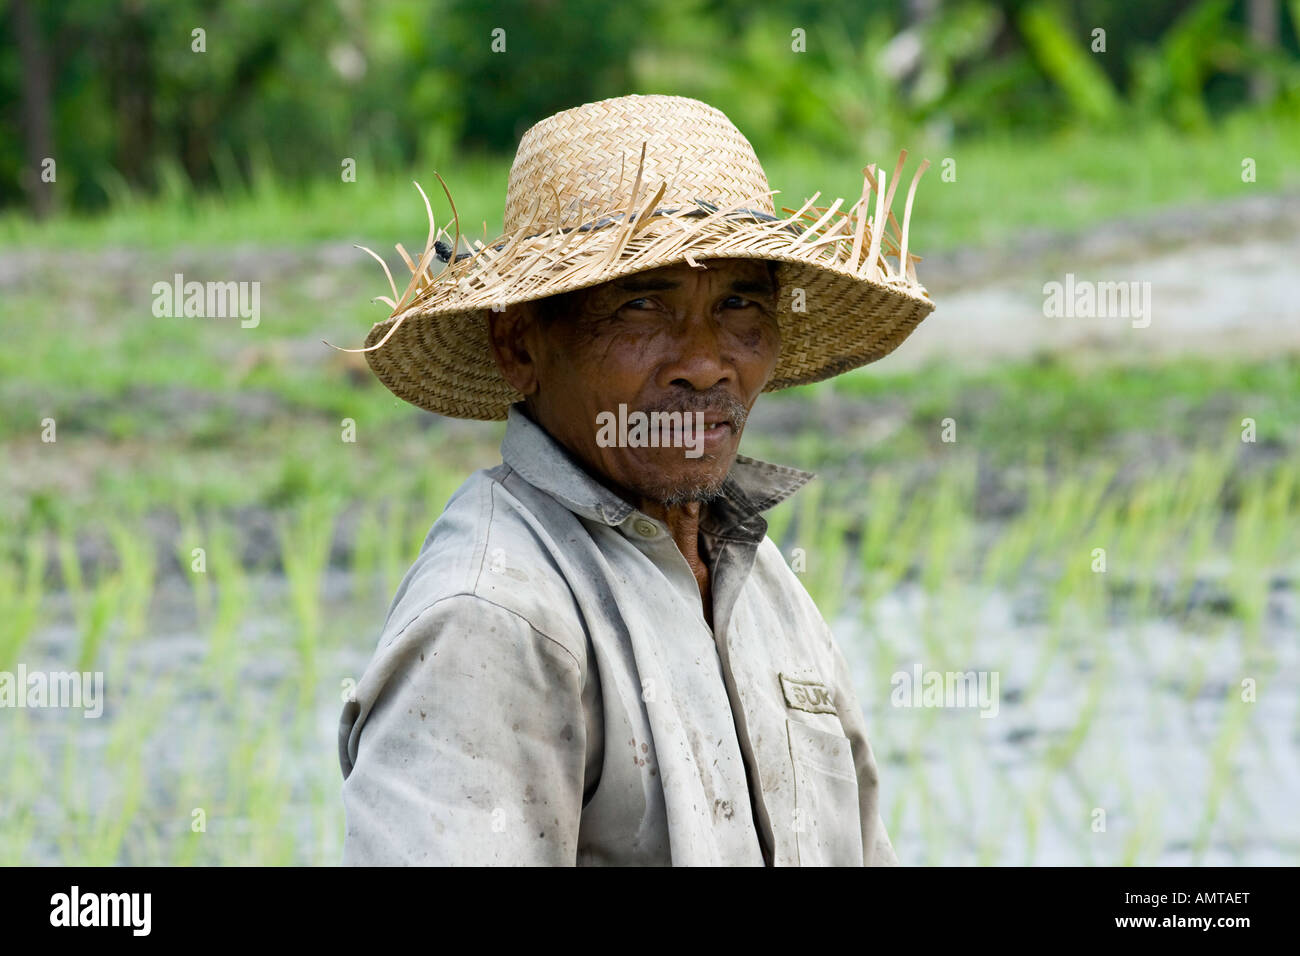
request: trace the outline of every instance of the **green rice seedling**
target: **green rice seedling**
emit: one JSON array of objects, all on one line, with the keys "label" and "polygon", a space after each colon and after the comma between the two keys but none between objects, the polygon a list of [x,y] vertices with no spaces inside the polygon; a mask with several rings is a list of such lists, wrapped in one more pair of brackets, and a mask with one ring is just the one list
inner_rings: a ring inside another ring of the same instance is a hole
[{"label": "green rice seedling", "polygon": [[805,584],[826,620],[834,620],[844,596],[844,577],[847,560],[846,534],[853,519],[847,509],[830,506],[820,513],[818,524],[810,529],[812,545],[809,549]]},{"label": "green rice seedling", "polygon": [[1074,539],[1066,542],[1059,559],[1061,566],[1053,581],[1044,583],[1048,594],[1047,610],[1049,626],[1053,628],[1064,628],[1072,619],[1077,621],[1085,605],[1091,610],[1095,610],[1095,602],[1102,590],[1102,575],[1094,571],[1090,551],[1087,547],[1087,539],[1081,534]]},{"label": "green rice seedling", "polygon": [[967,739],[959,743],[954,739],[959,735],[953,734],[951,738],[958,747],[951,764],[952,768],[951,780],[962,802],[963,808],[962,816],[966,819],[974,819],[976,810],[972,783],[971,756],[976,750],[977,741],[970,740],[971,735],[968,729],[961,727],[961,732]]},{"label": "green rice seedling", "polygon": [[413,559],[419,551],[433,523],[444,511],[451,497],[464,480],[464,476],[455,470],[436,466],[424,472],[415,492],[417,500],[416,519],[411,522],[408,546]]},{"label": "green rice seedling", "polygon": [[405,498],[393,496],[386,499],[383,504],[383,545],[381,565],[384,577],[383,592],[393,594],[415,556],[406,553],[406,528],[408,516]]},{"label": "green rice seedling", "polygon": [[952,664],[960,669],[974,652],[976,633],[964,582],[974,564],[975,541],[973,510],[974,473],[968,466],[960,466],[943,472],[927,500],[928,514],[921,545],[924,562],[920,571],[920,583],[926,596],[926,612],[922,632],[923,643],[930,657],[944,665]]},{"label": "green rice seedling", "polygon": [[324,862],[323,853],[332,841],[330,835],[332,828],[333,816],[328,805],[327,788],[319,775],[313,774],[307,781],[310,794],[309,810],[312,820],[312,838],[306,847],[301,848],[299,852],[307,854],[305,862],[309,865],[320,865]]},{"label": "green rice seedling", "polygon": [[1055,771],[1047,770],[1038,778],[1037,791],[1039,795],[1040,817],[1048,825],[1067,835],[1067,840],[1076,847],[1084,842],[1086,831],[1079,824],[1084,815],[1085,807],[1075,794],[1068,793],[1059,797],[1053,792],[1053,788],[1063,789],[1067,787],[1077,791],[1077,767],[1068,766]]},{"label": "green rice seedling", "polygon": [[[254,728],[250,715],[241,709],[225,733],[221,736],[218,746],[225,752],[225,772],[220,789],[216,789],[208,798],[209,812],[209,831],[214,834],[218,858],[223,865],[247,865],[252,862],[246,849],[241,852],[234,844],[234,835],[244,823],[251,830],[250,810],[251,800],[251,782],[258,756],[259,741],[254,734]],[[273,723],[274,719],[269,716],[263,718],[264,725]],[[283,690],[278,696],[283,699]]]},{"label": "green rice seedling", "polygon": [[[191,866],[197,863],[210,843],[206,818],[201,821],[193,815],[196,809],[203,810],[206,817],[209,806],[200,771],[197,766],[200,755],[209,749],[196,739],[197,746],[188,748],[182,756],[183,766],[177,776],[175,802],[169,807],[164,828],[170,838],[166,840],[167,857],[159,861],[172,866]],[[219,725],[212,709],[204,707],[202,719],[196,727],[196,738],[200,728],[214,734]]]},{"label": "green rice seedling", "polygon": [[284,751],[283,735],[274,723],[263,724],[263,733],[254,741],[258,756],[249,777],[247,810],[252,838],[249,863],[262,866],[289,865],[295,862],[295,844],[290,827],[286,826],[285,816],[290,806],[292,788],[283,765]]},{"label": "green rice seedling", "polygon": [[293,516],[280,516],[278,523],[282,561],[289,587],[291,604],[296,622],[294,646],[298,661],[298,712],[306,719],[313,712],[315,695],[318,685],[318,652],[323,643],[321,623],[322,579],[328,566],[336,519],[336,502],[330,498],[316,497],[311,499]]},{"label": "green rice seedling", "polygon": [[1148,477],[1135,484],[1124,503],[1124,509],[1116,548],[1107,550],[1107,572],[1131,585],[1130,616],[1135,619],[1146,616],[1153,587],[1150,576],[1151,565],[1144,560],[1149,554],[1151,537],[1157,517],[1159,491],[1155,480]]},{"label": "green rice seedling", "polygon": [[1059,665],[1065,640],[1065,628],[1061,626],[1049,626],[1044,629],[1043,636],[1035,642],[1036,652],[1035,662],[1025,683],[1023,692],[1025,701],[1031,701],[1037,698],[1047,685],[1053,668]]},{"label": "green rice seedling", "polygon": [[808,485],[796,496],[798,517],[796,527],[797,541],[810,548],[815,538],[816,527],[824,517],[822,513],[828,504],[826,485],[821,482],[813,482]]},{"label": "green rice seedling", "polygon": [[1193,841],[1195,862],[1199,864],[1207,848],[1225,793],[1229,791],[1236,776],[1233,763],[1241,736],[1254,711],[1252,705],[1241,700],[1239,687],[1230,683],[1223,701],[1221,723],[1209,752],[1209,777],[1205,809]]},{"label": "green rice seedling", "polygon": [[[1114,548],[1121,536],[1120,528],[1124,520],[1125,502],[1116,496],[1100,504],[1097,514],[1077,555],[1071,555],[1070,560],[1076,561],[1085,566],[1094,574],[1098,601],[1098,611],[1104,621],[1118,610],[1115,606],[1118,592],[1110,571],[1110,558],[1114,553]],[[1098,547],[1106,547],[1108,559],[1106,573],[1094,572],[1093,568],[1099,566],[1095,563],[1094,550]]]},{"label": "green rice seedling", "polygon": [[917,863],[928,866],[937,865],[940,842],[938,835],[938,823],[935,802],[930,790],[930,781],[917,760],[917,768],[912,775],[914,785],[912,791],[909,795],[911,803],[917,813],[921,835],[921,858]]},{"label": "green rice seedling", "polygon": [[209,632],[208,655],[204,667],[215,675],[225,699],[233,699],[240,661],[239,629],[251,602],[251,590],[235,532],[217,514],[209,512],[204,523],[204,536],[207,570],[203,573],[210,575],[215,585],[216,607]]},{"label": "green rice seedling", "polygon": [[1181,696],[1185,702],[1190,703],[1200,696],[1207,680],[1217,676],[1210,668],[1213,650],[1227,635],[1230,629],[1230,622],[1212,622],[1205,628],[1190,632],[1204,641],[1198,652],[1185,654],[1182,659],[1182,676],[1184,685]]},{"label": "green rice seedling", "polygon": [[1091,542],[1103,505],[1105,494],[1113,479],[1116,467],[1112,464],[1104,464],[1091,469],[1089,475],[1067,475],[1049,498],[1040,541],[1040,551],[1044,559],[1060,563],[1068,570],[1091,569],[1091,562],[1080,561],[1081,556],[1091,556],[1094,546]]},{"label": "green rice seedling", "polygon": [[[897,850],[897,841],[905,822],[905,814],[913,805],[911,798],[911,788],[904,783],[899,788],[892,805],[887,814],[882,813],[882,817],[885,821],[887,832],[891,835]],[[899,781],[904,781],[908,778],[898,773],[894,778]],[[906,864],[912,862],[904,859],[900,861]],[[906,857],[905,853],[900,851],[898,855]]]},{"label": "green rice seedling", "polygon": [[1025,504],[1017,515],[996,528],[996,536],[985,547],[982,571],[980,579],[984,587],[1017,587],[1024,584],[1024,576],[1037,556],[1037,550],[1040,546],[1050,494],[1046,473],[1037,459],[1042,453],[1037,451],[1020,470],[1024,477],[1026,494]]},{"label": "green rice seedling", "polygon": [[1081,505],[1086,489],[1083,479],[1074,474],[1065,474],[1047,484],[1038,519],[1037,552],[1042,560],[1054,560],[1068,542],[1076,538],[1078,529],[1084,520]]},{"label": "green rice seedling", "polygon": [[123,854],[124,865],[147,866],[166,865],[167,857],[163,837],[172,838],[173,834],[166,832],[165,828],[172,822],[170,818],[160,818],[156,812],[143,810],[136,815],[136,831],[126,843],[126,848]]},{"label": "green rice seedling", "polygon": [[1152,510],[1149,532],[1143,541],[1145,548],[1140,553],[1145,573],[1144,578],[1150,585],[1153,599],[1145,605],[1149,613],[1161,613],[1154,597],[1168,591],[1168,586],[1173,580],[1168,572],[1180,556],[1180,540],[1186,532],[1176,518],[1180,488],[1180,477],[1176,472],[1157,478],[1157,492],[1156,507]]},{"label": "green rice seedling", "polygon": [[1233,456],[1222,451],[1199,448],[1194,451],[1188,464],[1180,479],[1176,503],[1170,519],[1182,532],[1179,571],[1172,596],[1176,606],[1184,606],[1190,597],[1191,591],[1210,554],[1221,519],[1220,502],[1224,486],[1233,466]]},{"label": "green rice seedling", "polygon": [[79,857],[79,843],[90,826],[91,817],[88,809],[90,798],[82,766],[76,751],[76,741],[74,735],[66,735],[63,740],[62,755],[62,767],[59,786],[59,806],[64,818],[57,832],[57,842],[61,859],[64,865],[72,865]]},{"label": "green rice seedling", "polygon": [[1150,522],[1151,495],[1144,485],[1139,485],[1133,496],[1121,502],[1114,519],[1115,529],[1110,538],[1116,546],[1106,549],[1106,578],[1112,599],[1125,622],[1122,629],[1131,652],[1144,672],[1151,672],[1155,669],[1148,648],[1140,638],[1142,621],[1151,620],[1150,596],[1154,591],[1147,576],[1149,570],[1141,564],[1141,537],[1146,531]]},{"label": "green rice seedling", "polygon": [[417,557],[437,516],[431,517],[429,509],[423,498],[410,498],[404,511],[406,519],[402,527],[403,533],[400,539],[401,551],[403,558],[403,573]]},{"label": "green rice seedling", "polygon": [[976,831],[976,856],[975,865],[981,867],[990,867],[998,864],[1003,849],[1000,835],[1005,832],[1007,816],[1005,812],[1007,801],[996,801],[992,812],[992,816],[987,825],[979,827]]},{"label": "green rice seedling", "polygon": [[[1141,865],[1144,858],[1162,843],[1161,824],[1162,815],[1158,801],[1147,800],[1142,803],[1137,822],[1127,835],[1122,848],[1119,866],[1134,866]],[[1132,800],[1129,805],[1135,805]]]},{"label": "green rice seedling", "polygon": [[939,596],[934,619],[939,632],[947,637],[937,643],[947,668],[962,670],[987,657],[988,648],[996,643],[996,636],[982,632],[978,611],[980,601],[984,596],[966,582],[960,579]]},{"label": "green rice seedling", "polygon": [[[1071,827],[1077,826],[1081,833],[1079,861],[1084,866],[1104,865],[1110,861],[1105,857],[1099,858],[1097,853],[1099,841],[1105,848],[1105,842],[1096,838],[1094,810],[1101,809],[1108,815],[1114,811],[1116,805],[1132,805],[1131,797],[1123,799],[1117,804],[1103,799],[1102,790],[1118,785],[1122,792],[1130,789],[1129,781],[1121,775],[1114,773],[1112,768],[1104,765],[1098,767],[1094,765],[1082,769],[1073,780],[1079,794],[1083,817],[1071,821]],[[1105,826],[1111,823],[1107,817]]]},{"label": "green rice seedling", "polygon": [[924,847],[924,865],[936,865],[939,861],[939,851],[943,844],[939,831],[941,823],[935,801],[931,793],[931,778],[926,773],[922,762],[926,741],[942,738],[936,726],[942,712],[936,708],[921,708],[915,715],[915,729],[906,751],[909,776],[916,782],[916,805],[918,809],[921,834]]},{"label": "green rice seedling", "polygon": [[868,585],[867,595],[873,599],[894,589],[916,564],[928,519],[928,510],[923,489],[913,489],[912,494],[896,513],[889,534],[882,544],[876,562],[863,568],[863,579]]},{"label": "green rice seedling", "polygon": [[980,583],[985,590],[1021,583],[1020,575],[1025,568],[1034,545],[1038,531],[1038,522],[1027,512],[1023,512],[996,529],[994,535],[986,546],[981,567]]},{"label": "green rice seedling", "polygon": [[85,844],[79,855],[85,865],[106,866],[124,862],[121,857],[126,836],[139,811],[148,775],[143,765],[143,748],[152,735],[162,729],[165,714],[169,711],[174,693],[162,684],[159,692],[144,700],[138,688],[133,694],[132,706],[116,719],[104,758],[104,763],[113,768],[113,778],[118,790],[117,800],[107,799],[105,807],[94,815],[92,825]]},{"label": "green rice seedling", "polygon": [[6,826],[0,833],[0,866],[11,867],[36,865],[38,861],[33,859],[31,850],[36,834],[35,814],[24,804],[5,814]]},{"label": "green rice seedling", "polygon": [[1231,559],[1228,583],[1234,599],[1236,615],[1243,624],[1246,647],[1252,647],[1260,637],[1260,627],[1268,599],[1269,580],[1272,570],[1269,566],[1269,533],[1267,527],[1270,518],[1266,504],[1266,491],[1262,478],[1254,477],[1243,482],[1240,502],[1232,523],[1230,550]]},{"label": "green rice seedling", "polygon": [[286,682],[276,690],[272,701],[256,713],[241,710],[229,736],[225,737],[227,787],[219,804],[224,808],[218,826],[227,833],[246,826],[247,844],[222,837],[217,851],[225,863],[243,865],[280,865],[293,862],[293,842],[282,831],[281,821],[291,795],[291,784],[281,763],[285,751],[286,729],[290,729],[299,687]]},{"label": "green rice seedling", "polygon": [[1069,519],[1073,519],[1072,527],[1076,530],[1090,526],[1097,516],[1107,493],[1110,489],[1118,471],[1118,465],[1112,461],[1103,461],[1094,465],[1086,479],[1081,479],[1077,491],[1077,498],[1073,503],[1072,514],[1061,515],[1063,524]]},{"label": "green rice seedling", "polygon": [[1040,784],[1027,792],[1022,799],[1022,818],[1024,823],[1025,837],[1025,854],[1022,866],[1033,866],[1035,859],[1041,825],[1041,806],[1046,797],[1044,785]]},{"label": "green rice seedling", "polygon": [[1034,588],[1044,592],[1047,600],[1043,636],[1035,642],[1035,659],[1026,683],[1025,694],[1027,699],[1032,699],[1042,692],[1055,669],[1059,667],[1067,652],[1067,643],[1077,635],[1093,633],[1103,627],[1097,607],[1101,575],[1093,574],[1090,553],[1083,546],[1067,549],[1057,558],[1060,567],[1045,569],[1045,579]]},{"label": "green rice seedling", "polygon": [[0,818],[7,822],[0,830],[0,866],[32,865],[35,861],[29,857],[29,848],[36,830],[36,817],[32,809],[48,778],[48,768],[43,765],[30,742],[31,738],[27,713],[24,709],[16,709],[5,715],[6,733],[0,736],[0,755],[7,769],[6,784],[0,791]]},{"label": "green rice seedling", "polygon": [[84,583],[77,548],[76,533],[66,526],[60,528],[58,535],[58,550],[61,570],[75,609],[80,639],[76,667],[82,671],[89,670],[98,657],[99,649],[109,624],[118,608],[121,596],[121,577],[119,573],[101,572],[96,582],[89,586]]},{"label": "green rice seedling", "polygon": [[1291,462],[1274,467],[1262,491],[1262,526],[1256,549],[1257,557],[1268,570],[1276,569],[1300,553],[1300,526],[1296,523],[1300,515],[1300,502],[1296,501],[1300,488],[1300,467]]},{"label": "green rice seedling", "polygon": [[34,532],[28,536],[20,567],[17,561],[0,560],[0,670],[13,670],[28,640],[40,622],[42,614],[46,557],[45,535]]},{"label": "green rice seedling", "polygon": [[112,670],[119,673],[124,669],[126,656],[132,646],[144,635],[156,580],[156,559],[152,540],[149,536],[129,527],[124,520],[112,520],[109,525],[111,537],[121,572],[121,611],[122,633],[114,648]]},{"label": "green rice seedling", "polygon": [[890,472],[878,471],[871,477],[865,498],[865,513],[859,557],[861,573],[863,613],[870,613],[872,606],[895,582],[886,579],[885,569],[890,537],[899,519],[902,494],[901,483]]},{"label": "green rice seedling", "polygon": [[203,565],[198,565],[199,555],[195,552],[207,538],[190,502],[181,500],[175,504],[179,527],[178,536],[175,542],[176,556],[184,578],[188,581],[194,597],[196,616],[199,630],[204,631],[211,627],[213,602],[211,582],[206,570],[206,557]]},{"label": "green rice seedling", "polygon": [[925,564],[921,572],[921,582],[927,591],[936,594],[946,590],[969,558],[973,543],[972,508],[974,473],[968,466],[943,471],[929,499],[928,521],[925,531]]},{"label": "green rice seedling", "polygon": [[1078,720],[1065,738],[1050,745],[1045,752],[1043,764],[1045,772],[1053,773],[1058,771],[1074,758],[1090,732],[1110,680],[1110,662],[1105,656],[1098,656],[1096,665],[1093,669],[1088,683],[1086,697],[1078,713]]},{"label": "green rice seedling", "polygon": [[370,598],[375,592],[377,575],[381,545],[380,541],[382,530],[374,509],[367,503],[363,502],[358,505],[360,511],[357,521],[350,571],[350,579],[353,597],[358,600]]}]

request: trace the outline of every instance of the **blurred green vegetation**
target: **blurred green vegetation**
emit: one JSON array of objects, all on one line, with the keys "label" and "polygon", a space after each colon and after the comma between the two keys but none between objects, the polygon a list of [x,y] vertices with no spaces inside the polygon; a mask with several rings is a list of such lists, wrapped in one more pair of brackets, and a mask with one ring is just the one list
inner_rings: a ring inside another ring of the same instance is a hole
[{"label": "blurred green vegetation", "polygon": [[[1229,117],[1249,110],[1258,129],[1300,114],[1300,0],[1158,0],[1152,3],[964,0],[832,5],[806,0],[776,4],[734,0],[630,0],[612,7],[598,0],[477,2],[399,0],[212,4],[206,0],[78,0],[57,4],[4,0],[0,4],[0,156],[0,205],[47,213],[132,204],[138,192],[182,203],[196,191],[232,196],[272,181],[311,192],[314,181],[338,182],[343,158],[356,159],[360,183],[419,168],[465,169],[473,156],[509,156],[524,128],[556,110],[627,92],[665,92],[700,97],[730,114],[765,159],[857,164],[890,159],[901,142],[934,153],[973,137],[1029,137],[1080,129],[1141,136],[1160,129],[1207,136]],[[57,184],[39,182],[40,163],[47,157],[57,160]]]},{"label": "blurred green vegetation", "polygon": [[[1030,228],[1060,233],[1170,205],[1223,200],[1300,188],[1300,113],[1263,124],[1257,113],[1239,113],[1208,132],[1179,132],[1158,124],[1131,131],[1068,130],[1031,139],[996,133],[947,145],[943,152],[925,153],[934,165],[919,187],[912,235],[920,254],[970,244],[1003,242]],[[451,211],[433,176],[435,169],[446,179],[466,231],[499,235],[510,158],[480,156],[405,172],[362,175],[355,183],[319,178],[300,183],[278,177],[270,166],[255,170],[250,181],[238,180],[221,192],[182,191],[153,197],[129,193],[107,213],[71,213],[37,221],[21,208],[0,213],[0,247],[96,248],[107,244],[164,248],[197,242],[226,245],[251,242],[281,246],[343,238],[389,254],[395,241],[422,249],[428,224],[412,175],[429,193],[439,225],[451,221]],[[796,207],[814,193],[852,198],[861,188],[860,166],[816,151],[789,149],[763,161],[778,204]],[[1255,161],[1255,181],[1242,182],[1242,157]],[[941,180],[943,159],[952,158],[954,180]],[[381,289],[385,284],[377,269],[365,288]]]}]

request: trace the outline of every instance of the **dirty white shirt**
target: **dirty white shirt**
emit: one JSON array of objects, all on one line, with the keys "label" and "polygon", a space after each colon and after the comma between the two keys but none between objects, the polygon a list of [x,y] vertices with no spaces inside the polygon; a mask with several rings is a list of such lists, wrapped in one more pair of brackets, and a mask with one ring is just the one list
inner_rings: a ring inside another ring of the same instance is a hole
[{"label": "dirty white shirt", "polygon": [[522,865],[894,865],[898,862],[878,812],[877,768],[848,668],[814,603],[769,538],[760,513],[792,494],[813,475],[738,455],[720,500],[701,523],[702,555],[711,569],[714,627],[705,622],[697,581],[664,523],[650,518],[594,480],[517,405],[510,409],[500,466],[473,474],[454,494],[399,587],[374,656],[343,711],[338,739],[346,817],[344,864]]}]

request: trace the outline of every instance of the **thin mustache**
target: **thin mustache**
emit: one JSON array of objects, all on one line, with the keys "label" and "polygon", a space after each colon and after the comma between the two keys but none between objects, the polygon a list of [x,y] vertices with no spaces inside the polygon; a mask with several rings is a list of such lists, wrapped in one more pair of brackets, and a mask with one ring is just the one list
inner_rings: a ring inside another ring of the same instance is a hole
[{"label": "thin mustache", "polygon": [[732,396],[724,394],[711,396],[705,394],[683,400],[661,403],[655,407],[646,409],[647,412],[680,412],[684,413],[695,412],[713,413],[721,420],[725,420],[738,429],[743,427],[747,419],[748,411],[744,404]]}]

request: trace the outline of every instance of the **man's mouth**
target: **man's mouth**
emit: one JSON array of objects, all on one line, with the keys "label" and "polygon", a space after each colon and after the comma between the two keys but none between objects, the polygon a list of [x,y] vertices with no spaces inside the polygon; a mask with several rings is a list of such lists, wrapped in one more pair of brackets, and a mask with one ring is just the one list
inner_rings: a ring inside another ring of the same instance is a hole
[{"label": "man's mouth", "polygon": [[735,430],[735,420],[729,413],[721,410],[709,410],[693,409],[682,412],[684,428],[695,428],[704,432],[711,432],[723,430]]},{"label": "man's mouth", "polygon": [[733,411],[724,407],[687,409],[682,410],[683,421],[682,425],[687,437],[693,432],[696,437],[693,441],[702,442],[705,447],[715,450],[724,442],[731,439],[739,430],[737,416]]},{"label": "man's mouth", "polygon": [[696,457],[705,451],[714,452],[720,451],[724,444],[731,441],[736,429],[734,420],[726,414],[717,412],[702,412],[685,412],[683,426],[687,434],[676,436],[686,447],[695,449],[694,454],[689,457]]}]

